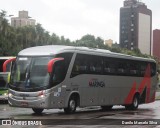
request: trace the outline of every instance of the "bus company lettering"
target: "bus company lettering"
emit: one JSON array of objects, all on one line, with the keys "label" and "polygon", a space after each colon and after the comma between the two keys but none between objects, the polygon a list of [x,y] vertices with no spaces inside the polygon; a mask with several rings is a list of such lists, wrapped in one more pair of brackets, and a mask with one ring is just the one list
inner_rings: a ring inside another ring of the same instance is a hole
[{"label": "bus company lettering", "polygon": [[89,82],[89,86],[92,87],[105,87],[105,83],[102,81],[98,81],[98,79],[91,79]]}]

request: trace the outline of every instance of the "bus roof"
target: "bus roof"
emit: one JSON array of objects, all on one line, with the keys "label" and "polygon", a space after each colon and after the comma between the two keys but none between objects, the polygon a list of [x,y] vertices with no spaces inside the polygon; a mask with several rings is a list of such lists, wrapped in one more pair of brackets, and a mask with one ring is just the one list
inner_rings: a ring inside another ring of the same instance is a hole
[{"label": "bus roof", "polygon": [[54,55],[59,53],[68,52],[76,52],[89,53],[95,55],[100,55],[104,56],[107,55],[113,57],[121,58],[141,60],[148,61],[152,61],[156,62],[153,59],[147,58],[138,57],[134,56],[128,55],[117,53],[112,52],[108,50],[93,48],[72,46],[56,45],[48,45],[44,46],[39,46],[28,48],[27,48],[23,50],[18,53],[18,56],[49,56]]}]

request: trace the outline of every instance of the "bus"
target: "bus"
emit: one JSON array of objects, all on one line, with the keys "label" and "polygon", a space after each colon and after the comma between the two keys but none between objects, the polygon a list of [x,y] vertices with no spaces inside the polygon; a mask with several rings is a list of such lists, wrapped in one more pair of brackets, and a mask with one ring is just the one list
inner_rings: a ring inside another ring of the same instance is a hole
[{"label": "bus", "polygon": [[6,69],[4,73],[3,70],[3,66],[4,62],[14,57],[0,57],[0,101],[7,101],[8,99],[8,89],[7,84],[9,81],[8,77],[11,65],[11,62],[10,62],[6,65]]},{"label": "bus", "polygon": [[101,106],[102,109],[105,110],[111,109],[114,105],[120,105],[125,106],[126,109],[131,110],[136,110],[140,104],[155,102],[155,94],[157,82],[157,67],[156,63],[153,59],[137,57],[133,56],[110,52],[111,51],[100,49],[95,49],[84,47],[65,46],[55,45],[49,45],[47,46],[38,46],[25,49],[19,52],[17,56],[14,64],[12,67],[10,80],[9,87],[9,97],[8,99],[9,105],[14,107],[31,108],[37,114],[42,113],[44,109],[56,109],[54,108],[64,109],[64,112],[69,113],[74,113],[77,107],[97,106]]}]

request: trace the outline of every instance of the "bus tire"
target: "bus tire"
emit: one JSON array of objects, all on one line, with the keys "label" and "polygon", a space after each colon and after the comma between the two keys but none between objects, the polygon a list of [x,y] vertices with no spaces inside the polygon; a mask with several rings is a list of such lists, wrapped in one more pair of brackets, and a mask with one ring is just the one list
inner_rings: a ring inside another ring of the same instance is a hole
[{"label": "bus tire", "polygon": [[137,95],[135,95],[132,101],[132,104],[131,105],[127,105],[124,107],[128,110],[136,110],[138,108],[139,104],[139,96]]},{"label": "bus tire", "polygon": [[110,110],[112,109],[113,105],[108,105],[110,106],[101,106],[101,109],[105,111]]},{"label": "bus tire", "polygon": [[66,108],[64,108],[64,112],[68,114],[71,114],[75,112],[77,107],[77,101],[75,97],[73,96],[71,96],[68,103],[68,107]]},{"label": "bus tire", "polygon": [[31,109],[35,112],[33,113],[40,115],[43,111],[44,109],[37,108],[33,108]]}]

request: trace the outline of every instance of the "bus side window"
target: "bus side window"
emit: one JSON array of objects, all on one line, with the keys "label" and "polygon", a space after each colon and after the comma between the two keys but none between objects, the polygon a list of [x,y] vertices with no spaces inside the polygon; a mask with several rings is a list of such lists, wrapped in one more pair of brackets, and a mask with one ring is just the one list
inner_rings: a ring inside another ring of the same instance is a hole
[{"label": "bus side window", "polygon": [[142,63],[140,67],[140,73],[141,77],[144,77],[146,69],[147,69],[147,64],[146,63]]},{"label": "bus side window", "polygon": [[71,77],[74,77],[80,74],[84,74],[88,73],[88,62],[87,58],[88,60],[87,55],[81,54],[77,54],[76,57],[73,67],[71,75]]},{"label": "bus side window", "polygon": [[130,64],[130,75],[133,76],[137,76],[138,74],[137,64],[131,61]]},{"label": "bus side window", "polygon": [[90,72],[88,73],[93,74],[101,74],[102,72],[102,61],[101,57],[93,56],[90,55],[89,58],[89,70]]},{"label": "bus side window", "polygon": [[121,75],[125,73],[125,61],[124,63],[122,59],[122,62],[118,62],[118,67],[117,71],[118,69],[118,74]]},{"label": "bus side window", "polygon": [[95,72],[95,67],[93,63],[91,61],[90,66],[90,70],[91,72]]},{"label": "bus side window", "polygon": [[104,73],[106,73],[106,74],[111,72],[111,70],[108,63],[110,62],[105,61],[104,64]]},{"label": "bus side window", "polygon": [[78,61],[76,61],[74,65],[74,69],[72,69],[76,72],[79,72],[80,68],[80,62]]},{"label": "bus side window", "polygon": [[96,69],[95,69],[97,73],[101,73],[102,72],[102,68],[100,67],[102,67],[100,63],[99,62],[96,66]]},{"label": "bus side window", "polygon": [[64,58],[64,62],[63,60],[64,66],[63,70],[64,74],[64,78],[66,76],[70,63],[73,55],[74,54],[69,52],[67,53],[61,53],[56,55],[55,57],[57,58],[61,57],[59,58]]},{"label": "bus side window", "polygon": [[152,63],[150,63],[151,69],[151,76],[157,75],[156,74],[156,64]]},{"label": "bus side window", "polygon": [[116,63],[114,59],[109,58],[105,57],[104,60],[103,64],[104,62],[104,68],[103,72],[105,75],[112,74],[110,75],[115,75],[116,73]]},{"label": "bus side window", "polygon": [[53,71],[52,81],[53,85],[56,85],[60,83],[64,80],[65,76],[64,67],[65,69],[64,62],[65,61],[59,61],[55,63]]},{"label": "bus side window", "polygon": [[79,70],[80,74],[82,74],[86,73],[87,69],[87,62],[85,58],[83,61],[81,57],[81,61],[79,65]]}]

